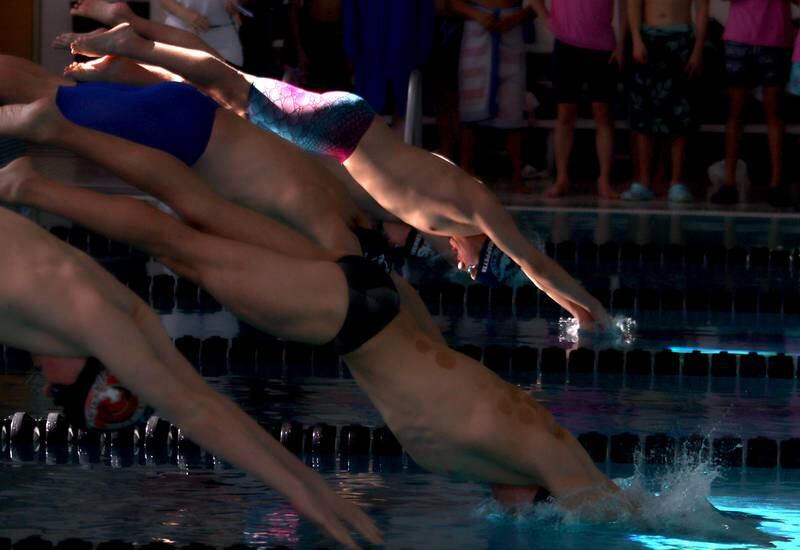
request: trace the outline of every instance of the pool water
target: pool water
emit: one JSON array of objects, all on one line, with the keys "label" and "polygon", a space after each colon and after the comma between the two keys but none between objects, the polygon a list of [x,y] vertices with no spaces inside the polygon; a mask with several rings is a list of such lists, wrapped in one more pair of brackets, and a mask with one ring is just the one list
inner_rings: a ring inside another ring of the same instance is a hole
[{"label": "pool water", "polygon": [[[659,466],[635,450],[615,456],[612,442],[598,464],[643,506],[640,518],[611,524],[578,522],[550,505],[512,515],[501,513],[490,499],[488,487],[436,477],[418,468],[409,457],[302,455],[343,495],[362,505],[386,532],[387,548],[622,548],[800,548],[800,467],[751,467],[749,441],[761,437],[778,443],[800,438],[797,419],[800,401],[794,370],[795,355],[800,354],[800,312],[790,304],[800,273],[793,250],[800,244],[800,224],[786,220],[736,218],[735,223],[701,214],[676,220],[664,215],[643,218],[626,214],[521,213],[522,225],[558,243],[549,250],[592,290],[600,292],[617,318],[635,321],[626,337],[577,333],[558,321],[561,313],[538,294],[532,311],[522,311],[520,289],[509,291],[511,307],[495,309],[496,294],[467,290],[457,308],[448,303],[448,289],[430,281],[444,272],[440,265],[412,266],[412,274],[450,343],[476,354],[502,376],[530,392],[575,434],[632,435],[641,440],[656,433],[671,438],[673,466]],[[173,449],[166,458],[107,446],[92,457],[73,447],[63,456],[15,454],[7,447],[0,457],[0,536],[15,540],[37,534],[54,541],[76,536],[96,542],[119,538],[139,543],[160,540],[181,544],[200,542],[220,547],[242,542],[257,548],[283,544],[298,549],[332,545],[277,494],[210,455],[190,459]],[[280,423],[381,426],[381,417],[341,365],[319,367],[302,348],[286,347],[282,362],[239,369],[221,359],[202,361],[201,370],[213,386],[233,399],[265,425]],[[200,340],[221,337],[225,341],[253,332],[225,311],[186,313],[169,307],[160,312],[166,328],[180,345],[189,336]],[[20,410],[39,417],[51,409],[38,375],[6,361],[0,380],[0,418]],[[757,352],[765,361],[785,353],[791,367],[788,376],[778,375],[771,365],[758,377],[744,376],[744,359],[736,359],[740,372],[717,369],[718,350],[742,353]],[[694,434],[711,442],[726,436],[739,446],[740,458],[734,467],[707,452],[684,448],[682,441]],[[675,351],[677,370],[665,372],[656,363],[642,371],[633,368],[633,351],[654,354],[667,348]],[[530,363],[491,364],[489,348],[512,350],[523,346],[536,351]],[[697,301],[696,289],[713,297],[727,289],[731,299]],[[697,371],[697,349],[711,353],[705,371]],[[720,266],[717,251],[722,246],[751,253],[728,253]],[[766,265],[757,249],[787,250],[787,255],[769,254]],[[703,245],[700,261],[689,245],[672,246],[677,242]],[[592,246],[609,238],[616,248]],[[150,276],[165,272],[152,264],[147,267]],[[561,353],[562,366],[554,369],[551,359]],[[755,302],[740,289],[755,289]],[[620,289],[634,293],[624,300]]]},{"label": "pool water", "polygon": [[[714,548],[796,548],[800,543],[800,476],[761,472],[724,472],[709,491],[707,479],[698,476],[677,480],[669,502],[654,504],[649,526],[629,521],[612,524],[591,524],[575,522],[554,510],[529,511],[516,516],[499,513],[489,498],[488,488],[470,483],[455,483],[401,464],[396,459],[350,467],[346,464],[320,466],[325,478],[342,494],[363,506],[386,533],[387,548],[495,548],[500,549],[565,548],[697,549]],[[299,518],[281,497],[244,475],[223,465],[181,467],[152,465],[117,468],[107,465],[53,465],[4,463],[0,463],[0,535],[16,540],[37,533],[50,540],[79,537],[97,542],[121,537],[141,544],[158,539],[183,544],[198,541],[220,547],[242,542],[257,548],[281,544],[306,549],[329,544],[311,524]],[[610,475],[632,476],[630,469],[611,469]],[[706,498],[723,513],[712,512],[705,503]]]}]

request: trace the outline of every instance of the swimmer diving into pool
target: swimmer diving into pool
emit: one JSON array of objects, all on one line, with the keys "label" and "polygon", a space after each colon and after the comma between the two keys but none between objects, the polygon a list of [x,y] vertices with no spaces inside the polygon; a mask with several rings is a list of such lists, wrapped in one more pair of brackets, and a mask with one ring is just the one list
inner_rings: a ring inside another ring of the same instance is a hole
[{"label": "swimmer diving into pool", "polygon": [[[191,191],[198,196],[208,192],[208,185],[227,198],[286,223],[337,254],[363,254],[361,240],[370,235],[370,231],[358,227],[361,214],[346,190],[342,189],[310,156],[295,146],[271,133],[262,131],[217,104],[193,87],[183,83],[162,83],[144,88],[75,86],[75,82],[52,74],[30,61],[16,57],[0,55],[0,103],[27,103],[39,98],[56,98],[59,105],[70,117],[85,125],[110,132],[166,151],[193,168],[207,184],[194,187]],[[417,319],[423,322],[430,319],[423,302],[407,282],[397,275],[392,275],[402,299]],[[180,215],[191,226],[201,228],[215,213],[198,208],[203,202],[198,200],[182,204]],[[168,194],[183,182],[174,182],[160,193]],[[427,328],[433,334],[435,324],[431,321]],[[242,230],[258,233],[256,226]]]},{"label": "swimmer diving into pool", "polygon": [[[430,338],[400,305],[395,288],[387,273],[361,257],[347,256],[334,260],[300,234],[210,193],[200,198],[216,213],[201,232],[134,198],[106,196],[49,180],[36,173],[25,158],[0,171],[0,200],[31,206],[75,220],[91,229],[144,250],[182,276],[200,284],[239,317],[260,329],[283,338],[315,344],[332,343],[406,450],[420,464],[434,472],[493,484],[499,497],[510,503],[551,495],[564,507],[602,520],[634,509],[609,479],[599,471],[576,439],[559,425],[546,410],[522,390],[505,382],[484,366]],[[29,105],[11,105],[0,108],[0,135],[65,147],[100,164],[128,182],[147,191],[164,187],[165,182],[198,178],[187,166],[168,154],[75,125],[63,118],[52,100],[41,100]],[[243,231],[241,240],[215,235],[214,227],[235,222],[249,228],[253,215],[276,227],[253,244],[252,231]],[[181,200],[196,200],[191,194]]]},{"label": "swimmer diving into pool", "polygon": [[[60,241],[39,226],[5,208],[0,208],[0,230],[5,237],[0,241],[0,298],[3,312],[0,322],[0,342],[33,352],[35,365],[40,366],[57,404],[63,406],[68,419],[73,426],[113,431],[140,422],[151,412],[147,404],[175,423],[194,441],[286,496],[295,508],[348,548],[357,548],[349,531],[354,530],[378,545],[382,535],[363,510],[336,495],[323,479],[290,453],[234,403],[211,388],[176,349],[157,315],[139,298],[84,253]],[[23,183],[9,178],[16,168],[10,167],[0,177],[3,188]]]},{"label": "swimmer diving into pool", "polygon": [[[74,122],[164,150],[191,166],[213,188],[227,198],[283,221],[330,249],[342,253],[359,254],[368,250],[370,232],[357,227],[358,209],[345,189],[315,162],[315,158],[270,132],[264,132],[224,109],[189,84],[171,82],[142,87],[132,87],[103,83],[75,86],[73,81],[55,76],[27,60],[9,56],[0,56],[0,86],[0,102],[19,103],[55,96],[62,113]],[[597,302],[567,272],[545,255],[538,255],[538,283],[555,301],[580,320],[582,308],[576,304]],[[497,254],[495,246],[482,237],[453,237],[461,262],[486,268],[483,277],[495,276],[500,270],[499,263],[511,264],[504,255]],[[419,321],[429,320],[424,305],[407,282],[393,275],[404,302]],[[198,203],[191,202],[180,213],[186,222],[200,229],[214,213],[198,208]],[[373,216],[385,210],[375,204],[368,209]],[[405,233],[394,239],[401,244],[410,241]],[[601,306],[595,304],[597,315],[607,316]],[[585,327],[592,322],[583,316]],[[181,186],[184,182],[174,182],[172,186]],[[378,246],[377,257],[384,251]],[[426,327],[431,333],[435,325]]]},{"label": "swimmer diving into pool", "polygon": [[[500,256],[507,256],[538,286],[577,318],[583,327],[609,327],[608,317],[601,304],[571,279],[554,281],[548,278],[550,265],[542,254],[524,238],[510,215],[486,187],[454,165],[444,159],[403,143],[358,96],[342,92],[318,94],[300,89],[279,81],[247,75],[229,66],[212,54],[159,42],[175,42],[175,30],[148,22],[145,29],[123,4],[110,4],[101,0],[83,0],[71,11],[117,27],[107,32],[79,38],[72,42],[72,51],[83,54],[123,56],[162,67],[185,78],[261,128],[273,132],[315,153],[338,159],[356,182],[384,209],[404,222],[426,234],[450,239],[464,267],[479,281],[494,285],[498,278],[490,266],[502,264]],[[79,64],[71,70],[70,75],[82,79],[104,78],[99,71]],[[128,72],[117,76],[124,81],[130,76]],[[477,237],[477,244],[467,237]]]}]

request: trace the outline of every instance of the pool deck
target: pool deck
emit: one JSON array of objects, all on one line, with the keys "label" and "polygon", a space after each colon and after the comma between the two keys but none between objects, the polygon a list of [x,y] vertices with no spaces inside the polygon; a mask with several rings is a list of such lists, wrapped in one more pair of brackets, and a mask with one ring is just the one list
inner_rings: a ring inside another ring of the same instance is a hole
[{"label": "pool deck", "polygon": [[[770,220],[800,220],[800,213],[792,209],[776,209],[761,201],[751,202],[728,206],[721,206],[702,201],[684,205],[672,205],[660,198],[647,202],[628,202],[620,200],[601,200],[591,193],[591,185],[576,185],[577,193],[564,198],[548,199],[543,197],[543,190],[551,183],[550,179],[527,180],[531,193],[512,193],[507,183],[501,181],[490,186],[510,211],[523,212],[579,213],[618,215],[676,217],[743,218]],[[37,167],[44,175],[105,193],[144,196],[141,192],[91,162],[85,161],[68,152],[50,147],[28,146],[28,154],[35,159]]]}]

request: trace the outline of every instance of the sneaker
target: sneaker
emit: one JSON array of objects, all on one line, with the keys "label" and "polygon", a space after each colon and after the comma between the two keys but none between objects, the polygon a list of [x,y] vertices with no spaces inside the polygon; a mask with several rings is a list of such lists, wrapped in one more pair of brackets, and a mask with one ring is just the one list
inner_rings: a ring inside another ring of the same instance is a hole
[{"label": "sneaker", "polygon": [[710,201],[715,204],[722,205],[730,205],[737,204],[739,200],[738,191],[734,185],[726,185],[724,184],[710,197]]},{"label": "sneaker", "polygon": [[654,199],[654,193],[649,189],[640,183],[638,182],[634,182],[629,189],[620,194],[620,198],[627,201],[648,201]]},{"label": "sneaker", "polygon": [[673,203],[690,203],[694,201],[694,197],[685,184],[679,183],[673,183],[670,187],[668,193],[668,202]]},{"label": "sneaker", "polygon": [[768,204],[774,208],[784,208],[791,207],[793,204],[792,196],[787,186],[783,185],[777,185],[779,186],[770,187],[768,190],[767,200]]}]

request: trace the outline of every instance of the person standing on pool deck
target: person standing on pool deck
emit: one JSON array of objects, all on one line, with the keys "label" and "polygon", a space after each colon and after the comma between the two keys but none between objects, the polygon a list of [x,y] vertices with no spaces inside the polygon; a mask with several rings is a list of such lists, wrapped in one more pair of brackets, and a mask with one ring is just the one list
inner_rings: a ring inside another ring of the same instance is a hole
[{"label": "person standing on pool deck", "polygon": [[317,91],[352,89],[352,75],[344,49],[343,16],[343,0],[289,0],[290,27],[296,55],[296,63],[301,75],[301,84]]},{"label": "person standing on pool deck", "polygon": [[[426,233],[456,240],[477,236],[483,240],[481,263],[469,263],[464,266],[480,280],[497,281],[497,276],[483,269],[502,263],[494,257],[506,255],[521,268],[528,278],[574,316],[583,327],[609,327],[608,316],[600,303],[527,241],[508,212],[485,186],[446,160],[406,144],[394,134],[360,97],[345,93],[314,94],[272,79],[252,77],[235,70],[210,54],[152,42],[137,35],[131,26],[123,23],[107,33],[78,39],[72,49],[95,55],[115,54],[162,66],[185,77],[264,129],[272,131],[310,151],[337,158],[355,179],[381,206],[404,222]],[[118,11],[110,12],[108,5],[100,0],[83,0],[73,11],[111,24],[125,18],[125,14]],[[94,76],[78,70],[72,73],[79,78]]]},{"label": "person standing on pool deck", "polygon": [[[0,199],[13,204],[25,204],[64,216],[113,239],[127,242],[149,253],[178,274],[201,285],[239,317],[262,330],[284,338],[315,344],[332,343],[406,450],[420,464],[434,472],[494,484],[500,492],[520,492],[532,498],[550,493],[563,506],[591,517],[608,518],[634,510],[611,481],[598,470],[577,440],[557,424],[544,408],[518,388],[505,382],[483,365],[429,338],[399,304],[396,289],[387,274],[363,258],[347,256],[331,262],[324,255],[312,260],[309,245],[297,247],[305,259],[292,250],[306,238],[273,222],[275,231],[253,238],[251,220],[264,217],[212,194],[196,197],[190,192],[172,198],[184,202],[205,200],[219,215],[208,221],[208,232],[232,218],[245,228],[243,240],[232,240],[195,230],[144,202],[128,197],[111,197],[51,181],[33,172],[29,159],[21,159],[0,172]],[[0,135],[65,147],[100,164],[128,182],[156,195],[175,180],[197,181],[194,172],[168,154],[72,124],[62,117],[52,100],[41,100],[29,105],[11,105],[0,108]],[[257,238],[261,246],[250,244]]]},{"label": "person standing on pool deck", "polygon": [[[651,189],[653,152],[656,140],[665,140],[670,151],[671,173],[668,201],[672,203],[688,203],[694,200],[684,181],[684,171],[687,136],[696,129],[698,116],[693,105],[694,101],[693,79],[702,70],[703,50],[709,15],[709,0],[628,0],[634,64],[631,81],[629,105],[631,128],[634,132],[638,151],[638,181],[633,182],[629,189],[621,194],[621,199],[633,201],[647,201],[655,197]],[[692,3],[696,7],[696,21],[692,26]]]},{"label": "person standing on pool deck", "polygon": [[[211,388],[175,347],[154,311],[84,253],[56,239],[45,230],[7,208],[0,208],[0,229],[5,237],[0,242],[0,299],[4,305],[0,326],[0,342],[33,352],[35,364],[41,368],[56,402],[63,406],[69,422],[77,428],[114,431],[143,421],[149,413],[148,404],[179,427],[194,441],[286,496],[297,511],[315,522],[344,546],[357,548],[348,530],[353,529],[375,544],[381,543],[381,533],[357,506],[337,496],[321,477],[290,453],[234,403]],[[10,186],[25,186],[25,180],[8,180],[15,167],[0,170],[0,187],[8,191]],[[0,116],[4,124],[10,120]]]},{"label": "person standing on pool deck", "polygon": [[392,0],[376,2],[372,0],[343,0],[343,27],[344,49],[354,72],[354,90],[374,110],[390,117],[392,129],[400,136],[404,134],[408,89],[412,73],[428,62],[433,44],[434,18],[434,0]]},{"label": "person standing on pool deck", "polygon": [[556,37],[552,59],[554,92],[558,106],[558,117],[555,135],[556,181],[545,192],[545,197],[554,198],[568,194],[570,185],[569,166],[579,102],[586,86],[596,125],[596,148],[600,171],[597,183],[597,195],[603,199],[613,199],[618,197],[611,184],[611,174],[613,163],[615,126],[611,103],[616,93],[617,74],[616,68],[621,68],[624,60],[624,47],[628,31],[626,0],[616,0],[618,19],[618,37],[615,33],[613,23],[615,0],[552,0],[552,11],[548,13],[543,0],[534,0],[530,3]]},{"label": "person standing on pool deck", "polygon": [[739,198],[736,183],[736,170],[744,123],[743,116],[750,90],[759,86],[763,87],[763,107],[767,124],[771,166],[771,176],[768,193],[768,202],[774,207],[791,206],[791,198],[787,188],[782,183],[782,158],[784,125],[780,109],[783,90],[789,79],[791,67],[791,52],[794,29],[792,23],[791,0],[730,0],[730,9],[723,37],[725,45],[725,63],[728,80],[730,108],[726,130],[725,153],[725,183],[710,198],[712,203],[725,205],[739,203]]},{"label": "person standing on pool deck", "polygon": [[[151,86],[135,87],[104,83],[88,83],[77,86],[68,80],[52,75],[28,60],[0,55],[0,74],[10,75],[7,79],[0,78],[0,101],[15,103],[55,96],[63,115],[77,123],[166,151],[191,166],[216,190],[239,203],[291,224],[329,249],[344,254],[363,254],[382,263],[386,255],[396,253],[379,244],[376,251],[374,233],[355,225],[359,212],[348,193],[333,181],[327,186],[314,178],[327,175],[306,152],[269,132],[264,132],[219,106],[197,89],[185,83],[163,82]],[[484,259],[488,258],[491,274],[504,273],[504,280],[516,274],[506,256],[489,254],[494,247],[483,246],[483,239],[459,239],[463,257],[470,257],[469,263],[484,266]],[[392,274],[405,304],[432,335],[437,328],[419,296],[400,275]],[[202,228],[211,214],[191,202],[179,213],[188,223]],[[540,271],[549,271],[553,279],[574,280],[551,259],[541,256],[546,264]],[[400,243],[413,255],[415,240],[403,237]],[[373,203],[369,212],[386,220],[380,206]],[[194,194],[206,193],[208,189],[198,188]],[[446,252],[450,261],[453,255],[448,246]],[[572,306],[562,300],[567,310]]]},{"label": "person standing on pool deck", "polygon": [[229,63],[241,67],[243,63],[243,56],[242,47],[239,37],[236,19],[239,15],[236,9],[240,0],[159,0],[160,5],[167,13],[164,21],[167,25],[195,33],[215,50],[223,58]]},{"label": "person standing on pool deck", "polygon": [[459,112],[462,123],[461,148],[460,162],[466,171],[473,173],[476,142],[476,131],[478,127],[494,128],[504,131],[506,135],[506,147],[511,165],[511,181],[514,192],[525,193],[522,178],[522,129],[525,125],[526,63],[525,45],[522,24],[534,17],[533,10],[522,0],[451,0],[452,10],[465,18],[461,44],[459,64]]}]

